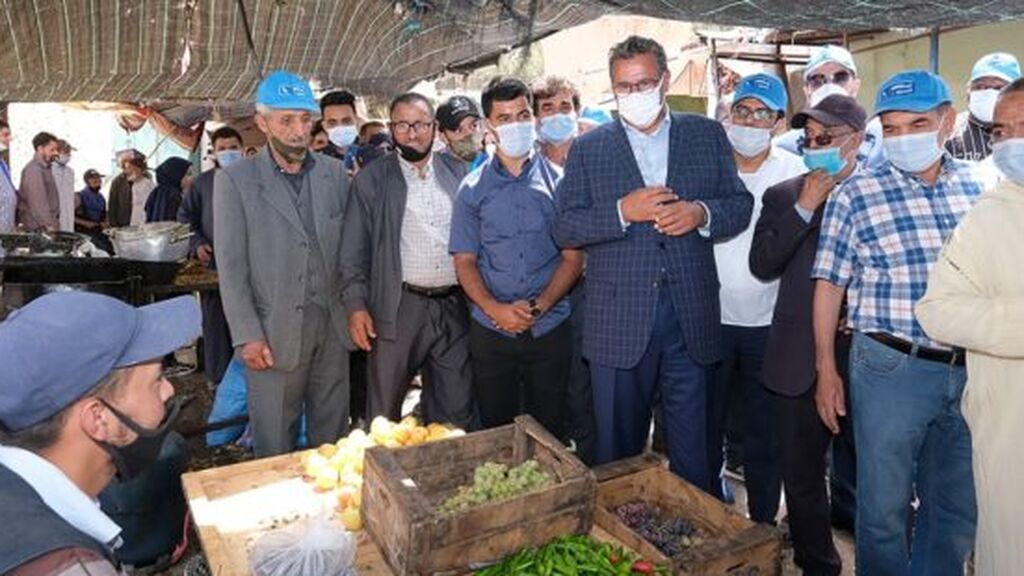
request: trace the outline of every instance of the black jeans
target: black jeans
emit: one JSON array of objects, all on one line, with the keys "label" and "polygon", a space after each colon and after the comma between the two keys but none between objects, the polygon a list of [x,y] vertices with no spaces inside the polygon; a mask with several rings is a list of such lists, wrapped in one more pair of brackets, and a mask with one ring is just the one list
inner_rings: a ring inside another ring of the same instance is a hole
[{"label": "black jeans", "polygon": [[511,423],[516,416],[525,412],[536,419],[557,438],[562,438],[566,416],[564,411],[566,392],[572,361],[572,324],[567,319],[555,329],[536,339],[528,332],[513,338],[471,321],[469,343],[473,369],[474,387],[483,429]]}]

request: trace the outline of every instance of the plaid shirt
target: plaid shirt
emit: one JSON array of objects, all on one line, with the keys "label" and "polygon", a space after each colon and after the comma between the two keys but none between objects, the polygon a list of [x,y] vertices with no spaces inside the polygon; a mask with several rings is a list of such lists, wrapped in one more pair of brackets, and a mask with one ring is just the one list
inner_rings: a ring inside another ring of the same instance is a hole
[{"label": "plaid shirt", "polygon": [[928,274],[945,241],[952,233],[960,219],[976,201],[985,187],[986,181],[975,164],[952,159],[947,156],[935,186],[928,186],[919,178],[901,171],[887,163],[872,171],[860,172],[846,181],[827,203],[812,278],[825,280],[837,286],[848,286],[848,326],[862,332],[882,332],[928,347],[946,349],[928,337],[914,317],[913,306],[925,293]]}]

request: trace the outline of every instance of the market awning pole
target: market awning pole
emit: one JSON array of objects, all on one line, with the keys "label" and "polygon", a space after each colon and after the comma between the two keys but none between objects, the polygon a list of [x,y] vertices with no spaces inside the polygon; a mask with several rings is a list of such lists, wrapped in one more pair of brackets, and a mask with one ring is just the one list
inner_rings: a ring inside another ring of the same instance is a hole
[{"label": "market awning pole", "polygon": [[936,26],[931,29],[930,36],[930,69],[932,73],[939,74],[939,33],[940,29]]}]

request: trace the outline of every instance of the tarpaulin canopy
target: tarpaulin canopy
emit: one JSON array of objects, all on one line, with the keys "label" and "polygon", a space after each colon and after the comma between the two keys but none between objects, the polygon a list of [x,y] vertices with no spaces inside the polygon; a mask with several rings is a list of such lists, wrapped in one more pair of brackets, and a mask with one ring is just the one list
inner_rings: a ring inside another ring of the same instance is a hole
[{"label": "tarpaulin canopy", "polygon": [[3,0],[0,7],[0,101],[233,102],[249,100],[261,74],[280,67],[312,77],[324,87],[345,86],[363,94],[387,95],[447,69],[606,14],[633,14],[719,24],[795,29],[818,28],[844,30],[976,24],[1024,17],[1024,0],[725,0],[89,0]]}]

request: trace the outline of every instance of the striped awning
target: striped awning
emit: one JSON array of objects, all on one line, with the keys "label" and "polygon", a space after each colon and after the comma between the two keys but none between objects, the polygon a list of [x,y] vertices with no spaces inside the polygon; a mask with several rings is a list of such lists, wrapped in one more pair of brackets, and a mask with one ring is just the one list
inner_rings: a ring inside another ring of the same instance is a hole
[{"label": "striped awning", "polygon": [[895,0],[879,1],[855,0],[191,0],[0,0],[0,101],[233,102],[249,100],[262,73],[283,67],[315,79],[324,87],[346,87],[363,94],[390,95],[461,62],[473,61],[534,38],[610,13],[629,13],[692,21],[765,27],[853,30],[874,28],[972,24],[1024,17],[1024,0]]}]

